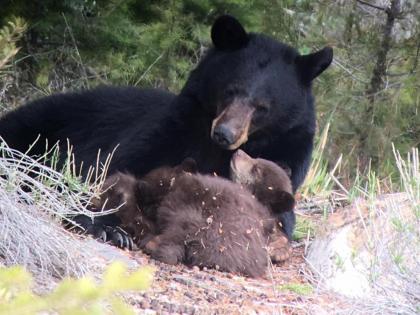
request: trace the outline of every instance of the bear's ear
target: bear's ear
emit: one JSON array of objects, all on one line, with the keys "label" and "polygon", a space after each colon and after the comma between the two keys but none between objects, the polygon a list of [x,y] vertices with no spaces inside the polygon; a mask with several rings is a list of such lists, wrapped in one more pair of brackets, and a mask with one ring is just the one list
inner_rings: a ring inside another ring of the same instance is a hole
[{"label": "bear's ear", "polygon": [[271,206],[274,213],[282,213],[293,210],[295,206],[295,199],[293,195],[285,191],[282,191],[277,197],[275,201]]},{"label": "bear's ear", "polygon": [[291,178],[292,174],[292,170],[290,166],[286,163],[282,161],[275,161],[275,165],[276,164],[281,167],[288,177]]},{"label": "bear's ear", "polygon": [[181,167],[182,171],[194,174],[198,172],[198,169],[196,161],[192,158],[188,157],[189,158],[185,158],[183,162],[181,163]]},{"label": "bear's ear", "polygon": [[302,79],[305,83],[309,83],[324,71],[331,63],[333,59],[333,49],[330,47],[326,47],[316,52],[311,54],[296,57],[295,62],[297,66]]},{"label": "bear's ear", "polygon": [[144,205],[152,202],[153,198],[156,198],[157,193],[149,183],[143,180],[139,180],[138,179],[137,184],[135,191],[135,197],[138,205],[144,206]]},{"label": "bear's ear", "polygon": [[233,17],[229,15],[223,15],[217,18],[212,27],[211,31],[211,35],[212,41],[214,45],[217,49],[224,50],[233,50],[241,48],[245,46],[248,42],[248,36],[245,30],[238,20]]}]

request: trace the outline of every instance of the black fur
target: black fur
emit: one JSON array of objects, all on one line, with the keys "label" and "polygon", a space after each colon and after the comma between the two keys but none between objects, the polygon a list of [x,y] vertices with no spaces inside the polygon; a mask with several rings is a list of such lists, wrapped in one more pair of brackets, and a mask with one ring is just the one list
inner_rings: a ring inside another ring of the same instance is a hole
[{"label": "black fur", "polygon": [[[121,171],[140,176],[161,165],[177,165],[186,157],[193,157],[197,162],[199,171],[203,173],[216,173],[224,177],[228,176],[229,162],[233,152],[216,143],[211,137],[212,122],[223,110],[234,103],[253,111],[248,141],[240,147],[253,157],[260,157],[287,165],[291,169],[294,192],[303,181],[309,167],[315,130],[315,113],[310,81],[328,67],[333,56],[330,48],[304,58],[294,49],[273,39],[260,34],[246,33],[238,21],[229,16],[222,16],[215,22],[212,32],[215,47],[211,48],[193,72],[179,95],[157,90],[149,90],[125,87],[102,87],[89,91],[49,96],[23,106],[1,118],[0,123],[0,134],[11,147],[25,151],[40,133],[41,139],[31,150],[30,154],[41,154],[45,149],[45,138],[50,145],[58,141],[62,144],[70,140],[78,163],[83,162],[85,167],[96,164],[97,151],[100,147],[103,159],[118,145],[109,170],[111,174]],[[281,216],[282,227],[290,238],[293,231],[295,218],[292,210]]]}]

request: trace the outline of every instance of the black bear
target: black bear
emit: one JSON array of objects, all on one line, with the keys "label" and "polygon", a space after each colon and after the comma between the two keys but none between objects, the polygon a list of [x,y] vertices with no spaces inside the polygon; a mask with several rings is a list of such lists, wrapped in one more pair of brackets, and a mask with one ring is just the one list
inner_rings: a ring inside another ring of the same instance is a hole
[{"label": "black bear", "polygon": [[[117,148],[109,169],[109,175],[119,171],[128,172],[140,177],[149,171],[163,165],[177,165],[187,157],[192,157],[196,162],[201,173],[215,173],[224,177],[228,176],[230,159],[235,150],[240,147],[251,156],[264,158],[289,167],[294,192],[303,181],[310,163],[315,127],[314,98],[311,91],[312,81],[330,65],[333,56],[332,49],[328,47],[308,55],[300,55],[296,49],[262,34],[247,33],[241,24],[232,16],[224,15],[214,21],[211,31],[213,45],[192,72],[179,95],[155,89],[139,89],[132,87],[102,87],[84,92],[55,95],[40,99],[19,108],[0,119],[0,136],[13,148],[25,151],[40,134],[37,144],[31,147],[30,154],[38,155],[44,152],[46,138],[49,144],[71,142],[77,162],[85,165],[95,165],[99,148],[104,156]],[[286,235],[291,236],[295,222],[295,216],[292,210],[279,216]],[[117,218],[108,218],[109,224],[118,224]],[[102,223],[97,219],[95,224],[98,229]]]},{"label": "black bear", "polygon": [[[294,206],[291,182],[285,171],[275,163],[262,159],[253,159],[239,149],[233,156],[230,165],[232,181],[217,176],[196,174],[189,160],[176,167],[162,167],[152,171],[137,182],[131,175],[117,174],[110,177],[106,182],[107,189],[102,197],[101,206],[124,204],[117,213],[124,227],[132,233],[139,247],[156,259],[171,264],[183,263],[205,267],[216,268],[225,271],[239,273],[254,277],[262,276],[266,271],[269,246],[272,236],[276,234],[276,219],[273,211],[278,212],[292,211]],[[274,249],[270,254],[275,257],[278,253]]]}]

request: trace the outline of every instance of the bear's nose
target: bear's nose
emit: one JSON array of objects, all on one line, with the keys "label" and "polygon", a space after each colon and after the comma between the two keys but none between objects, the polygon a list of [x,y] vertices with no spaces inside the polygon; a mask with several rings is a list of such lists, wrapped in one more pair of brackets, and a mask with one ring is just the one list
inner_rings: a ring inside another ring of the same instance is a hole
[{"label": "bear's nose", "polygon": [[233,144],[235,140],[234,139],[234,135],[230,129],[225,125],[221,124],[214,129],[213,136],[213,140],[220,145],[225,146],[227,146]]}]

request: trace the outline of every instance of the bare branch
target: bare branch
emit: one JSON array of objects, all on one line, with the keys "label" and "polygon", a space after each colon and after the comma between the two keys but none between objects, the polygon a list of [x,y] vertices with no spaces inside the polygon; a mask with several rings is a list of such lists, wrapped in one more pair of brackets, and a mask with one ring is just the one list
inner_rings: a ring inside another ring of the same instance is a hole
[{"label": "bare branch", "polygon": [[386,8],[372,4],[368,2],[361,0],[355,0],[359,3],[363,5],[364,5],[380,10],[385,11],[388,9]]}]

